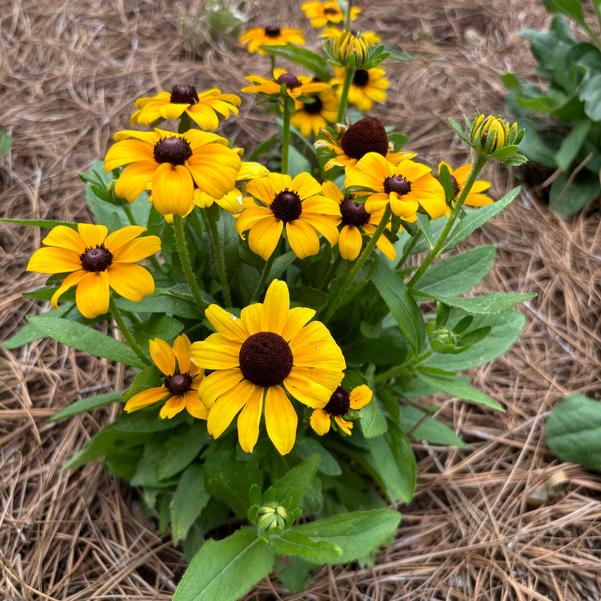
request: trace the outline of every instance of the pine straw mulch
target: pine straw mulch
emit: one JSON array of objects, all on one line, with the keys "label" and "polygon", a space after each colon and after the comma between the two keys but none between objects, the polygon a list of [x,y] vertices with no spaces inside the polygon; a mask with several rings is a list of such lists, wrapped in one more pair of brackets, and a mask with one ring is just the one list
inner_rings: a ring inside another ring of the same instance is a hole
[{"label": "pine straw mulch", "polygon": [[[375,568],[339,567],[318,572],[303,595],[287,597],[266,579],[247,599],[510,600],[597,600],[601,597],[600,478],[573,465],[560,465],[544,447],[543,422],[556,401],[573,389],[600,398],[601,330],[601,230],[597,208],[571,221],[560,221],[527,193],[470,242],[493,242],[499,246],[498,261],[486,288],[536,291],[539,296],[524,307],[527,323],[520,341],[497,362],[473,371],[476,384],[507,405],[503,416],[451,400],[441,400],[442,416],[471,446],[465,451],[415,444],[420,463],[417,496],[403,511],[404,518],[395,543],[380,554]],[[119,412],[117,406],[53,426],[46,419],[72,400],[123,386],[127,376],[123,370],[45,340],[11,352],[0,350],[0,498],[0,598],[4,601],[118,599],[169,600],[184,566],[182,557],[139,511],[135,492],[110,476],[99,462],[69,474],[59,470],[70,454]],[[132,98],[184,80],[236,90],[246,72],[264,68],[263,60],[207,45],[201,58],[186,51],[172,3],[23,0],[0,0],[0,124],[14,134],[14,149],[0,167],[3,216],[81,219],[86,217],[78,172],[105,151],[112,132],[125,126]],[[445,123],[447,115],[457,116],[475,109],[503,111],[503,90],[497,75],[507,69],[532,74],[532,61],[526,44],[516,33],[527,26],[541,26],[546,18],[538,0],[446,0],[428,4],[418,0],[368,2],[369,22],[390,45],[398,43],[421,58],[413,63],[392,67],[389,106],[377,112],[411,136],[411,147],[433,160],[465,157],[465,149],[454,141]],[[2,227],[0,251],[2,339],[15,332],[27,313],[41,308],[19,294],[42,283],[39,276],[23,273],[27,258],[40,241],[40,233],[27,228]],[[252,145],[261,140],[269,124],[248,102],[230,133],[239,132],[239,141]],[[527,505],[528,496],[562,468],[570,479],[566,495],[535,509]],[[274,18],[301,22],[294,2],[247,2],[257,23]],[[498,195],[514,184],[515,175],[491,169]],[[203,2],[186,3],[187,14],[196,14]]]}]

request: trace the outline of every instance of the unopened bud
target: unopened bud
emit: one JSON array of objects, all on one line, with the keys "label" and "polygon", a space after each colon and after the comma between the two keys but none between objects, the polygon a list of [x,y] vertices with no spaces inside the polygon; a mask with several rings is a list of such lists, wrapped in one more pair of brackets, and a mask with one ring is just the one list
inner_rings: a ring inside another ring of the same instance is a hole
[{"label": "unopened bud", "polygon": [[288,516],[286,509],[282,506],[278,505],[265,505],[258,510],[258,520],[257,525],[260,530],[271,531],[285,529]]}]

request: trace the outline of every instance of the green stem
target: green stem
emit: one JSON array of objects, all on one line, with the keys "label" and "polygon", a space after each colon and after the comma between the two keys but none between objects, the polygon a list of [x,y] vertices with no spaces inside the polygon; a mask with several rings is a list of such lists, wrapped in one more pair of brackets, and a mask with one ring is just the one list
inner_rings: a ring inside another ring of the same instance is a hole
[{"label": "green stem", "polygon": [[408,283],[410,287],[415,285],[441,251],[454,224],[461,211],[466,200],[476,180],[478,175],[486,163],[487,157],[483,155],[478,155],[464,186],[447,221],[436,242],[433,248],[431,248],[423,262]]},{"label": "green stem", "polygon": [[412,238],[411,241],[407,244],[405,249],[397,265],[397,269],[401,269],[411,255],[414,248],[421,237],[422,233],[420,229]]},{"label": "green stem", "polygon": [[340,99],[340,101],[337,118],[337,123],[343,123],[345,119],[349,92],[353,77],[355,72],[355,68],[347,66],[345,69],[345,75],[342,89]]},{"label": "green stem", "polygon": [[232,298],[228,280],[225,260],[224,247],[221,242],[218,229],[218,214],[217,208],[214,204],[214,206],[204,210],[203,213],[211,238],[214,251],[214,256],[217,268],[219,278],[222,288],[225,306],[232,307]]},{"label": "green stem", "polygon": [[291,110],[290,104],[291,102],[287,95],[283,100],[283,115],[282,138],[281,161],[281,174],[288,174],[290,134],[290,116]]},{"label": "green stem", "polygon": [[265,263],[264,267],[261,274],[259,281],[253,293],[251,298],[251,302],[256,302],[264,287],[270,273],[272,265],[274,261],[276,254],[276,248],[274,251]]},{"label": "green stem", "polygon": [[271,78],[273,77],[273,73],[276,67],[276,59],[275,55],[270,55],[270,69],[269,78]]},{"label": "green stem", "polygon": [[593,4],[593,9],[595,13],[599,25],[601,28],[601,3],[597,0],[591,0],[592,6]]},{"label": "green stem", "polygon": [[124,320],[122,315],[113,299],[110,299],[110,311],[123,336],[131,348],[135,353],[143,362],[144,364],[149,365],[150,361],[146,355],[142,350],[136,341],[132,333],[128,328]]},{"label": "green stem", "polygon": [[326,273],[325,277],[322,281],[322,288],[327,287],[331,281],[342,259],[341,255],[339,253],[330,266]]},{"label": "green stem", "polygon": [[[380,383],[385,382],[395,377],[402,375],[406,372],[409,366],[409,362],[405,362],[405,363],[395,366],[380,374],[374,377],[374,383]],[[430,351],[425,351],[422,355],[418,356],[415,360],[411,365],[413,367],[426,360],[433,353]]]},{"label": "green stem", "polygon": [[203,300],[202,293],[193,271],[187,244],[183,218],[178,215],[173,215],[173,225],[176,244],[181,265],[189,288],[201,311],[205,309],[207,305]]},{"label": "green stem", "polygon": [[347,3],[347,10],[345,16],[344,26],[345,30],[350,31],[351,17],[351,13],[353,0],[348,0]]},{"label": "green stem", "polygon": [[388,204],[377,227],[360,256],[358,258],[342,284],[338,288],[339,292],[333,298],[328,309],[325,314],[323,321],[328,322],[333,316],[338,308],[342,303],[346,295],[347,291],[353,283],[361,269],[375,248],[378,241],[389,221],[391,213],[390,207]]}]

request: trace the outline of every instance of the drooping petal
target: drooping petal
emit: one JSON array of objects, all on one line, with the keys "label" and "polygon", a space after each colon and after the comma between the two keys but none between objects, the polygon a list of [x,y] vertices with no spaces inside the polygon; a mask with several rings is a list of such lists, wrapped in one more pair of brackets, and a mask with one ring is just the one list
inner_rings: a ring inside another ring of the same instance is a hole
[{"label": "drooping petal", "polygon": [[266,293],[263,305],[261,325],[263,331],[272,332],[277,334],[281,334],[287,321],[290,302],[290,298],[287,285],[284,281],[278,280],[273,280],[269,286]]},{"label": "drooping petal", "polygon": [[110,287],[123,297],[131,301],[138,302],[148,295],[153,294],[155,287],[154,281],[150,272],[140,265],[129,263],[112,263],[107,270]]},{"label": "drooping petal", "polygon": [[236,386],[240,382],[245,378],[239,368],[235,368],[228,370],[221,370],[211,373],[202,380],[198,389],[201,399],[209,409],[221,395],[226,393]]},{"label": "drooping petal", "polygon": [[57,308],[59,298],[68,290],[72,287],[76,285],[87,275],[86,271],[80,270],[82,271],[76,271],[70,274],[65,278],[60,286],[54,293],[51,298],[51,305],[53,308]]},{"label": "drooping petal", "polygon": [[81,314],[86,318],[93,319],[98,316],[107,313],[109,307],[110,295],[109,280],[107,272],[90,272],[78,282],[76,290],[76,305]]},{"label": "drooping petal", "polygon": [[273,220],[273,214],[271,210],[266,207],[253,206],[253,207],[244,209],[244,210],[236,215],[236,221],[235,223],[237,232],[240,234],[252,228],[265,219]]},{"label": "drooping petal", "polygon": [[220,198],[235,188],[235,184],[241,163],[238,153],[223,144],[213,143],[196,150],[186,163],[191,172],[195,182],[199,189],[216,198]]},{"label": "drooping petal", "polygon": [[372,400],[373,394],[372,390],[366,385],[364,384],[354,388],[350,393],[349,397],[350,401],[350,408],[353,410],[358,410],[366,406]]},{"label": "drooping petal", "polygon": [[338,242],[339,234],[337,226],[341,218],[325,215],[318,215],[316,214],[303,212],[302,217],[297,221],[302,221],[310,225],[319,233],[333,246]]},{"label": "drooping petal", "polygon": [[162,407],[159,414],[161,419],[171,419],[180,412],[185,409],[186,403],[184,395],[177,395],[169,399]]},{"label": "drooping petal", "polygon": [[334,419],[336,423],[343,432],[345,434],[349,436],[352,434],[353,423],[347,420],[346,420],[339,416],[336,416]]},{"label": "drooping petal", "polygon": [[160,386],[147,389],[132,396],[125,404],[124,409],[127,413],[135,410],[143,408],[160,401],[166,398],[170,394],[168,390],[165,386]]},{"label": "drooping petal", "polygon": [[246,403],[239,415],[237,420],[238,438],[241,448],[247,453],[252,453],[258,439],[263,402],[264,388],[250,384],[249,391],[249,395]]},{"label": "drooping petal", "polygon": [[190,390],[184,394],[185,406],[188,413],[197,419],[208,420],[208,409],[200,398],[198,391]]},{"label": "drooping petal", "polygon": [[318,435],[322,436],[328,433],[331,425],[330,420],[330,415],[322,409],[315,409],[312,413],[310,419],[310,426]]},{"label": "drooping petal", "polygon": [[362,236],[359,228],[352,226],[344,226],[340,232],[338,244],[341,257],[346,260],[353,261],[359,256],[362,246]]},{"label": "drooping petal", "polygon": [[[294,382],[299,386],[302,386],[304,382],[315,382],[331,392],[332,394],[339,385],[343,377],[342,371],[337,369],[329,369],[318,366],[302,366],[294,365],[288,378],[292,377]],[[329,399],[328,397],[325,401],[326,403]]]},{"label": "drooping petal", "polygon": [[247,339],[249,335],[243,320],[239,318],[215,304],[211,304],[205,311],[205,315],[210,323],[214,326],[217,331],[228,339],[243,343]]},{"label": "drooping petal", "polygon": [[294,446],[298,421],[297,415],[293,407],[282,388],[278,386],[272,386],[267,389],[265,397],[265,422],[267,433],[276,448],[281,455],[285,455],[291,451]]},{"label": "drooping petal", "polygon": [[175,355],[171,346],[165,341],[159,338],[156,338],[149,341],[149,351],[152,359],[157,368],[166,376],[172,376],[176,370],[176,366]]},{"label": "drooping petal", "polygon": [[51,247],[42,247],[34,252],[29,261],[26,270],[32,272],[50,274],[71,272],[82,269],[81,261],[77,255],[73,252],[63,248]]},{"label": "drooping petal", "polygon": [[248,235],[248,242],[251,250],[267,261],[274,251],[280,239],[283,227],[283,222],[273,217],[263,220],[253,226]]},{"label": "drooping petal", "polygon": [[152,202],[157,211],[163,215],[168,214],[173,215],[186,216],[194,205],[193,198],[194,188],[192,176],[186,167],[179,165],[172,165],[169,163],[162,163],[156,170],[152,182]]},{"label": "drooping petal", "polygon": [[175,338],[172,348],[177,361],[179,373],[188,373],[190,370],[191,343],[189,339],[184,333]]},{"label": "drooping petal", "polygon": [[249,396],[249,389],[252,385],[246,381],[242,381],[233,388],[220,396],[214,404],[210,407],[207,425],[207,429],[210,435],[217,438],[226,430],[234,418],[246,403]]},{"label": "drooping petal", "polygon": [[216,333],[211,335],[203,341],[194,342],[191,346],[191,356],[192,360],[197,366],[212,370],[230,369],[239,366],[239,354],[241,346],[240,342],[230,340],[221,334]]},{"label": "drooping petal", "polygon": [[318,235],[314,228],[302,220],[298,219],[286,224],[286,232],[288,241],[296,256],[302,259],[314,255],[318,253],[320,247]]},{"label": "drooping petal", "polygon": [[332,394],[332,389],[325,388],[324,386],[316,381],[301,376],[293,369],[284,382],[285,387],[292,397],[309,407],[314,408],[323,408],[329,400]]},{"label": "drooping petal", "polygon": [[51,246],[65,249],[73,252],[78,256],[82,254],[86,249],[84,242],[78,232],[71,227],[59,225],[53,228],[42,241],[46,246]]},{"label": "drooping petal", "polygon": [[143,192],[148,188],[159,165],[153,160],[139,162],[130,164],[123,170],[115,184],[115,193],[120,197],[132,202]]}]

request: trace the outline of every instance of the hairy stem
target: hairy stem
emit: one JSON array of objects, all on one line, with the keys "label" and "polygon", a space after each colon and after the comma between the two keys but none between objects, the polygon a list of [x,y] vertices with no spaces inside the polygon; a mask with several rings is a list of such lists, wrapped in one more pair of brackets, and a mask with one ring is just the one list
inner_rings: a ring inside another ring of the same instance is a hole
[{"label": "hairy stem", "polygon": [[144,364],[149,365],[150,363],[149,359],[139,346],[132,333],[127,326],[119,309],[112,298],[110,301],[110,311],[114,320],[119,328],[124,338],[130,347],[141,360]]}]

